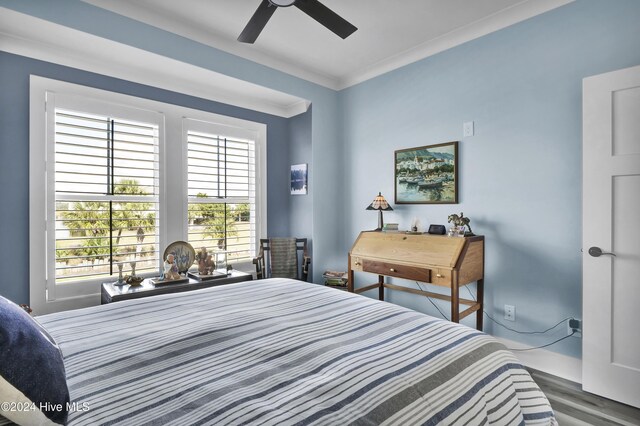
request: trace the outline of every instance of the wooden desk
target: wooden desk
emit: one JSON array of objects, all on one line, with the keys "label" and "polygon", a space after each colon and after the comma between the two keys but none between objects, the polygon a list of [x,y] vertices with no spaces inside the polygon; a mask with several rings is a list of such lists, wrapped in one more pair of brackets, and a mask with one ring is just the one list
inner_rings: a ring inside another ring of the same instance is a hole
[{"label": "wooden desk", "polygon": [[[391,289],[451,301],[451,321],[457,323],[463,318],[475,312],[477,329],[482,331],[483,321],[484,253],[484,236],[462,237],[452,237],[426,234],[412,235],[401,233],[390,233],[370,231],[360,233],[349,254],[348,288],[350,292],[360,293],[377,288],[379,300],[384,300],[384,288]],[[396,277],[451,288],[451,296],[385,283],[385,276]],[[356,289],[354,285],[354,272],[367,272],[377,274],[379,279],[376,283]],[[464,299],[459,297],[459,288],[475,281],[477,284],[477,300]],[[460,304],[469,306],[460,313]]]},{"label": "wooden desk", "polygon": [[103,283],[101,287],[101,304],[105,304],[113,302],[162,294],[174,293],[194,290],[216,286],[252,280],[252,274],[234,270],[226,277],[218,278],[206,281],[199,281],[189,278],[189,282],[160,284],[156,285],[152,283],[150,279],[145,279],[140,286],[131,286],[127,285],[117,286],[112,283]]}]

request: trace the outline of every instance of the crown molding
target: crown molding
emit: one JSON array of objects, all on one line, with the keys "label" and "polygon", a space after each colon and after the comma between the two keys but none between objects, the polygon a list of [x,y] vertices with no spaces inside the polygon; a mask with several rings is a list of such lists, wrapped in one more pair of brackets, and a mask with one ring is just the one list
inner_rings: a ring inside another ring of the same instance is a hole
[{"label": "crown molding", "polygon": [[167,31],[243,58],[333,90],[339,89],[339,79],[301,66],[262,52],[251,45],[240,43],[235,40],[228,40],[213,34],[189,23],[180,20],[174,16],[169,16],[159,13],[155,10],[143,7],[133,2],[113,2],[113,0],[81,0],[92,5]]},{"label": "crown molding", "polygon": [[216,36],[176,19],[172,16],[167,16],[134,3],[122,2],[115,3],[111,0],[82,0],[85,2],[163,29],[238,56],[333,90],[341,90],[418,61],[446,50],[570,3],[576,0],[525,0],[482,19],[423,43],[379,62],[364,67],[352,73],[339,75],[326,75],[299,64],[265,54],[250,46]]},{"label": "crown molding", "polygon": [[504,28],[570,3],[576,0],[526,0],[522,2],[475,22],[455,30],[384,60],[349,75],[343,76],[338,80],[338,89],[341,90],[410,64]]},{"label": "crown molding", "polygon": [[[292,116],[305,111],[310,103],[305,100],[175,60],[26,15],[1,7],[2,15],[0,19],[0,49],[10,52],[141,83],[160,87],[233,105],[281,116]],[[287,61],[270,56],[238,43],[227,41],[191,27],[186,23],[144,10],[132,3],[121,4],[118,12],[143,22],[153,21],[154,25],[199,42],[336,91],[347,88],[538,15],[570,3],[576,0],[525,0],[520,3],[456,30],[349,74],[334,76],[329,76]],[[101,52],[116,48],[120,60],[114,63],[113,55],[109,55],[109,61],[99,58]],[[82,0],[97,7],[107,7],[110,0]],[[103,44],[107,50],[96,49],[95,43]],[[59,42],[60,38],[72,40],[68,45]],[[189,79],[179,79],[179,75],[190,75]],[[284,95],[295,99],[283,100]],[[194,81],[192,73],[200,76]],[[144,63],[157,65],[144,67]],[[131,71],[134,66],[139,72]],[[88,62],[95,62],[90,68]]]},{"label": "crown molding", "polygon": [[0,7],[0,50],[19,55],[159,88],[265,113],[288,118],[306,111],[310,104],[308,100],[224,75],[213,71],[80,31],[8,9]]}]

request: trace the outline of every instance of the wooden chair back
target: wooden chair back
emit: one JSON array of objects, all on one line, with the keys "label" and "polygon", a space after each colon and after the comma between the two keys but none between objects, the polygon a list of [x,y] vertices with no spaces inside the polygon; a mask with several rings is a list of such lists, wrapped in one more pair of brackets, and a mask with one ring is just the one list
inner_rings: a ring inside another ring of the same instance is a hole
[{"label": "wooden chair back", "polygon": [[[258,255],[253,260],[253,262],[256,266],[256,273],[257,279],[269,278],[271,277],[270,273],[271,269],[269,252],[270,250],[270,239],[260,239],[260,246]],[[307,238],[296,238],[296,253],[298,257],[298,272],[297,279],[304,281],[308,281],[309,269],[311,262],[311,258],[308,254]]]}]

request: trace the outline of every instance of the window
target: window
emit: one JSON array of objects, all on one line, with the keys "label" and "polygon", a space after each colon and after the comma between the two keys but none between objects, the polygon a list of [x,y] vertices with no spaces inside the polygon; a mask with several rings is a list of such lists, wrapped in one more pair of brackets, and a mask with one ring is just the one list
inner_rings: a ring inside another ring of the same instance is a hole
[{"label": "window", "polygon": [[209,253],[214,253],[219,266],[226,262],[235,264],[239,261],[250,260],[254,254],[252,249],[255,245],[255,140],[233,136],[229,129],[225,129],[210,123],[202,123],[185,119],[187,128],[188,174],[188,242],[196,248],[205,247]]},{"label": "window", "polygon": [[266,139],[266,125],[168,104],[32,76],[30,108],[30,258],[30,303],[40,314],[97,304],[101,283],[117,280],[120,266],[125,276],[135,267],[136,274],[156,277],[159,272],[164,248],[176,240],[188,241],[197,249],[203,246],[238,269],[251,270],[257,239],[264,237],[262,224],[266,223],[266,159],[264,155]]},{"label": "window", "polygon": [[154,123],[147,123],[55,108],[55,257],[55,282],[59,283],[98,278],[107,279],[121,269],[128,274],[135,267],[136,274],[158,270],[158,201],[159,188],[158,151],[159,126]]}]

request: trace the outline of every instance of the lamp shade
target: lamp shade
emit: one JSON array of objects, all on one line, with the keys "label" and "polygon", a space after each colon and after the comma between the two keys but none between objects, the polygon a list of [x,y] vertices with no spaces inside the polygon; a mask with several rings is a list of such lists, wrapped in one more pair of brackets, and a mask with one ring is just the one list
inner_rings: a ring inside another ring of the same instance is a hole
[{"label": "lamp shade", "polygon": [[379,195],[375,197],[373,201],[366,209],[369,210],[378,210],[379,212],[378,227],[375,231],[381,231],[383,227],[383,211],[389,211],[393,209],[379,191]]},{"label": "lamp shade", "polygon": [[393,209],[386,200],[381,194],[381,192],[379,192],[378,196],[375,197],[373,201],[366,209],[369,210],[378,210],[389,211],[393,210]]}]

